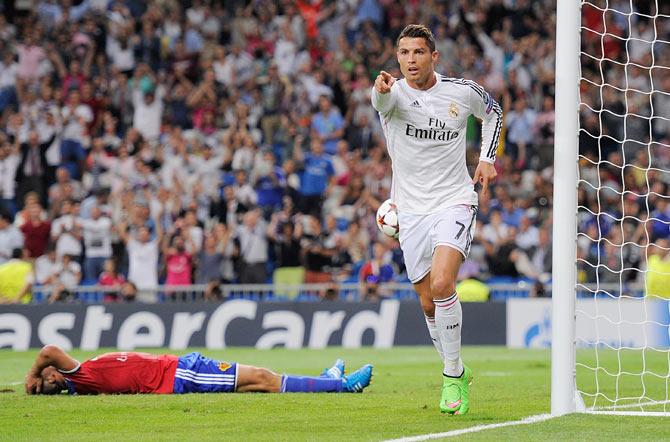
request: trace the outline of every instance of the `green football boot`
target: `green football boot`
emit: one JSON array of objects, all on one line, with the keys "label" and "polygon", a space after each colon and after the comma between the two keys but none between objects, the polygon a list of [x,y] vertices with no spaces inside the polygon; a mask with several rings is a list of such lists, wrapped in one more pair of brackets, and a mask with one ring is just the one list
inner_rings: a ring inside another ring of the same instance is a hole
[{"label": "green football boot", "polygon": [[458,378],[444,376],[440,404],[440,409],[442,413],[457,414],[461,415],[466,414],[469,410],[469,391],[473,378],[472,370],[464,364],[463,374]]}]

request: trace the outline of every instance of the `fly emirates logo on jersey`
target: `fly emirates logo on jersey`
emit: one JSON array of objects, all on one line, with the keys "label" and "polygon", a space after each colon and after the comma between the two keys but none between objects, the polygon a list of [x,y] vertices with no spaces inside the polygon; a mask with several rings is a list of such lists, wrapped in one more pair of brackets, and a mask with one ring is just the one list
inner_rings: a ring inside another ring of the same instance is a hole
[{"label": "fly emirates logo on jersey", "polygon": [[406,122],[405,133],[406,136],[418,139],[424,139],[436,141],[450,141],[455,139],[459,136],[459,131],[449,129],[446,123],[434,117],[430,117],[428,120],[428,128],[420,128]]}]

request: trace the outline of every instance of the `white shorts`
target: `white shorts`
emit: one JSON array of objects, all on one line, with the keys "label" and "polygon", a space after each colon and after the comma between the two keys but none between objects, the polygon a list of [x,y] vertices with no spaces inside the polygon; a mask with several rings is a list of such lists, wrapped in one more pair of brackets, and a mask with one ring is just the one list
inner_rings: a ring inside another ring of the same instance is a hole
[{"label": "white shorts", "polygon": [[477,206],[457,205],[445,209],[436,213],[425,215],[399,213],[399,239],[409,279],[413,283],[419,282],[431,269],[433,253],[438,245],[447,245],[461,252],[464,258],[468,256],[475,229]]}]

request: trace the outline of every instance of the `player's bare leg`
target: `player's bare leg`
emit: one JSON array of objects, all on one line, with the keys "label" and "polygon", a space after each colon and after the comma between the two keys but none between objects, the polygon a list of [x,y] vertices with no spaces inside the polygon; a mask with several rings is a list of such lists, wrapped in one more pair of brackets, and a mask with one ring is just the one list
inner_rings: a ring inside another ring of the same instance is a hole
[{"label": "player's bare leg", "polygon": [[434,251],[430,279],[431,294],[435,305],[435,323],[444,354],[444,380],[440,405],[441,412],[464,414],[469,410],[469,385],[471,381],[471,372],[462,364],[461,355],[462,310],[455,288],[457,275],[463,258],[461,251],[447,245],[438,245]]},{"label": "player's bare leg", "polygon": [[237,392],[267,392],[276,393],[281,391],[281,380],[282,376],[267,369],[238,364],[237,367]]}]

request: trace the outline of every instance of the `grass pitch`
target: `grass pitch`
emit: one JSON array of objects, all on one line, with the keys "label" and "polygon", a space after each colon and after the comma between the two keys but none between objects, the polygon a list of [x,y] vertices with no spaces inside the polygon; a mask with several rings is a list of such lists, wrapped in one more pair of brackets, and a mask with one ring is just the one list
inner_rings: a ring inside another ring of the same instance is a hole
[{"label": "grass pitch", "polygon": [[[380,440],[412,435],[443,432],[475,426],[520,419],[549,411],[550,369],[549,350],[510,350],[500,347],[469,347],[464,349],[464,358],[476,373],[471,395],[472,412],[466,416],[452,417],[440,414],[437,406],[441,381],[441,366],[432,347],[401,347],[388,350],[331,348],[324,350],[284,350],[258,351],[253,349],[199,350],[209,357],[272,368],[276,371],[297,374],[316,375],[338,357],[346,358],[348,372],[369,361],[375,365],[375,375],[372,386],[362,394],[220,394],[46,397],[25,396],[21,383],[37,351],[24,352],[0,351],[0,389],[13,390],[0,394],[0,440],[273,440]],[[670,440],[669,418],[572,415],[534,424],[487,430],[459,437],[467,440]],[[646,369],[667,374],[668,360],[646,358]],[[94,355],[88,352],[74,351],[73,355],[82,361]],[[664,398],[666,393],[660,390],[656,393]]]}]

